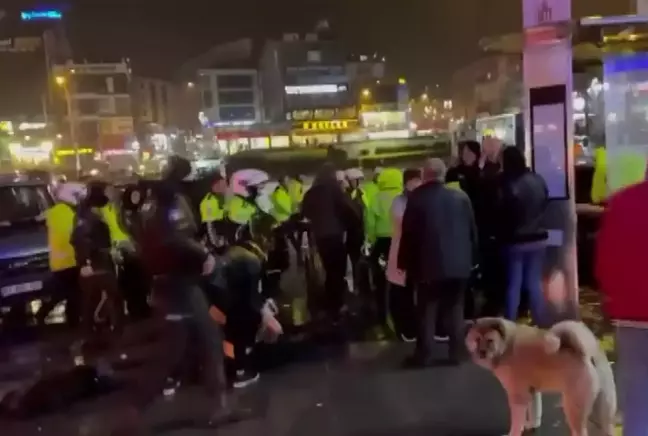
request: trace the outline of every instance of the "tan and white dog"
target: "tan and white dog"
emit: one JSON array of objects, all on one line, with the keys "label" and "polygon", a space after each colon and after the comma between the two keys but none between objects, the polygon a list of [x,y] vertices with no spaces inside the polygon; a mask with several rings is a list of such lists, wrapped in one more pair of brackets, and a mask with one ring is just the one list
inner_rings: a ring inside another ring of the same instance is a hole
[{"label": "tan and white dog", "polygon": [[[572,436],[613,435],[617,407],[616,390],[613,373],[609,362],[594,335],[585,324],[575,321],[560,322],[548,330],[522,325],[500,318],[481,318],[471,327],[466,338],[466,345],[476,363],[492,372],[499,380],[507,394],[511,418],[509,436],[520,436],[526,428],[535,428],[540,426],[540,392],[561,393],[564,414]],[[527,415],[536,413],[535,422],[527,426]],[[537,410],[532,410],[533,401]]]}]

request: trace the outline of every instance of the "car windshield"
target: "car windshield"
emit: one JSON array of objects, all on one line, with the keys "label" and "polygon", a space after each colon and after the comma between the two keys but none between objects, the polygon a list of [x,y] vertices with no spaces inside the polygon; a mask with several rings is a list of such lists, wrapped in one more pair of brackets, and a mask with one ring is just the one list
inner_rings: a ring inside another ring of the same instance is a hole
[{"label": "car windshield", "polygon": [[10,226],[15,223],[27,221],[43,221],[45,213],[51,204],[51,198],[46,185],[32,185],[30,186],[0,186],[0,226]]}]

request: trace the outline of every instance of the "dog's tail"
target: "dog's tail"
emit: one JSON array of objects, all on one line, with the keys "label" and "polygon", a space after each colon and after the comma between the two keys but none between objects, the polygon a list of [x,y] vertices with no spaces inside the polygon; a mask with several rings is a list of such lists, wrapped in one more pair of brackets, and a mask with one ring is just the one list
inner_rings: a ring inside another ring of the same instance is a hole
[{"label": "dog's tail", "polygon": [[590,435],[612,436],[614,431],[614,424],[617,408],[616,388],[612,369],[607,356],[599,344],[598,340],[589,328],[581,322],[573,321],[567,321],[556,324],[550,331],[560,339],[560,349],[565,351],[574,353],[583,358],[584,362],[590,367],[594,377],[599,385],[597,391],[595,400],[589,420]]},{"label": "dog's tail", "polygon": [[551,333],[560,339],[560,350],[571,352],[587,360],[598,358],[601,351],[599,346],[598,341],[589,328],[581,322],[575,321],[565,321],[554,325],[550,330]]}]

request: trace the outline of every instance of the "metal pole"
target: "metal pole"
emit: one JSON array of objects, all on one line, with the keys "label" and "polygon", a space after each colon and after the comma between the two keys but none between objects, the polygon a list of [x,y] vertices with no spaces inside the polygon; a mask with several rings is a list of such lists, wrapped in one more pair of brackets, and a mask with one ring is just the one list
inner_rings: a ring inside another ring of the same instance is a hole
[{"label": "metal pole", "polygon": [[77,179],[80,179],[81,168],[79,150],[79,145],[76,136],[76,119],[74,115],[70,93],[69,92],[68,83],[66,82],[63,86],[65,97],[67,109],[68,119],[70,134],[70,139],[73,145],[75,153],[75,170]]}]

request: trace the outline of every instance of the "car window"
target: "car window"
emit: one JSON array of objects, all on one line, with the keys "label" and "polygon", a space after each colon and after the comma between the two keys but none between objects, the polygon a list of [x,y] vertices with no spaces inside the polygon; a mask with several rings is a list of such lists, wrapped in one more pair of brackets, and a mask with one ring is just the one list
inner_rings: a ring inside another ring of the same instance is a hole
[{"label": "car window", "polygon": [[51,206],[52,201],[46,186],[39,186],[4,186],[0,187],[0,218],[0,223],[6,225],[16,222],[34,219],[40,220],[44,218],[45,211]]}]

